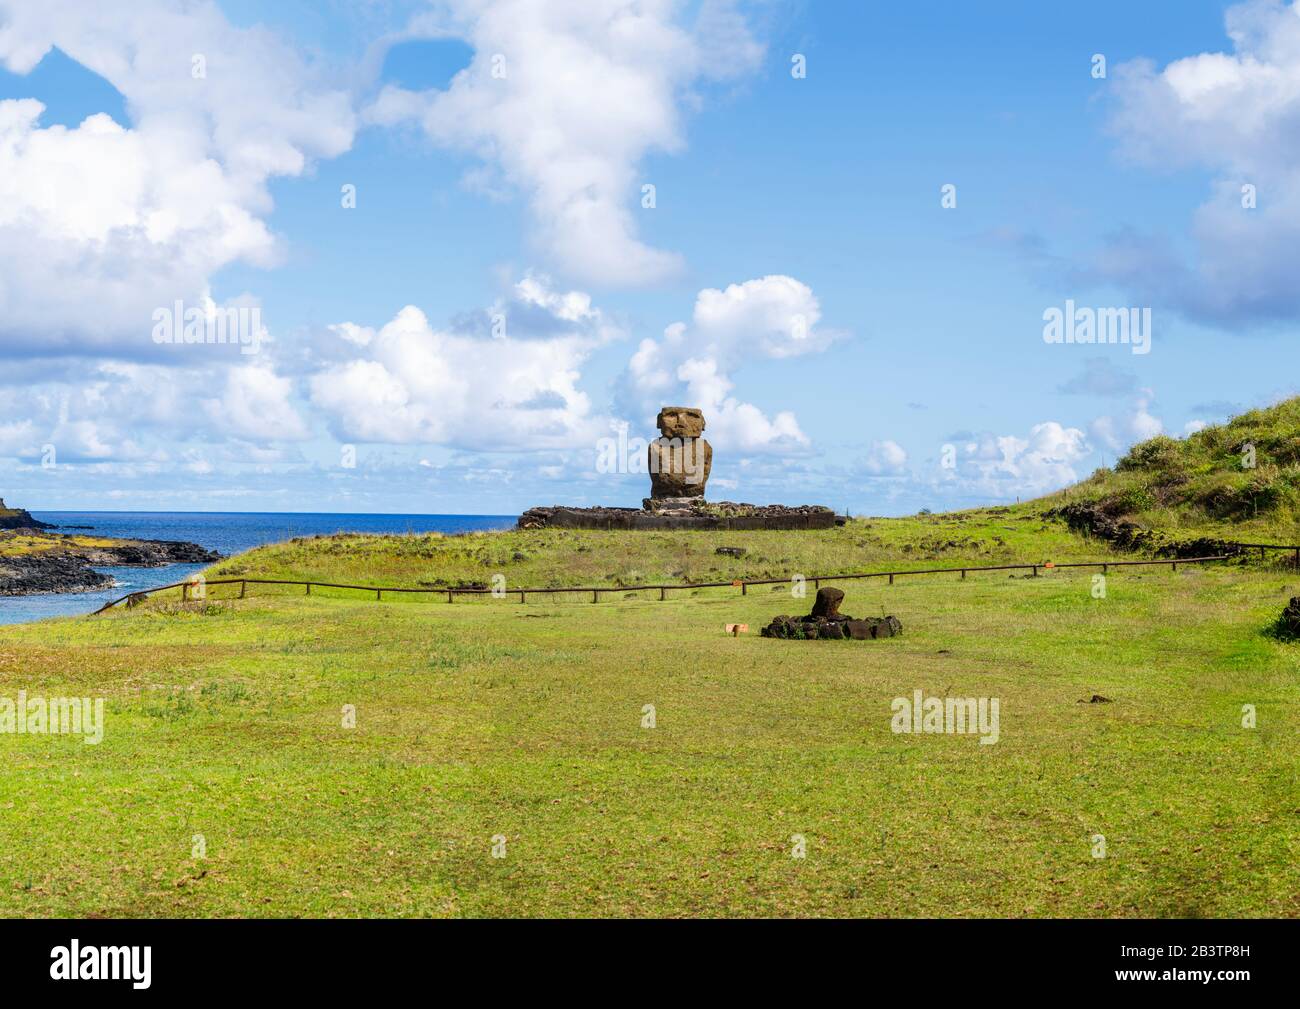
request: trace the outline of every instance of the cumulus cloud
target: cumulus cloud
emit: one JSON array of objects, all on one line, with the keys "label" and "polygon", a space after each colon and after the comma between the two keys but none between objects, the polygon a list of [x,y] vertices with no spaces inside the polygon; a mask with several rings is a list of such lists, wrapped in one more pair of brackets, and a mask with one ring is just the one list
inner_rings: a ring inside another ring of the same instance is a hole
[{"label": "cumulus cloud", "polygon": [[941,468],[938,488],[951,490],[956,488],[1001,499],[1039,495],[1077,481],[1080,475],[1074,468],[1092,452],[1083,430],[1053,421],[1045,421],[1032,426],[1026,436],[983,434],[953,446],[953,466]]},{"label": "cumulus cloud", "polygon": [[781,359],[822,351],[840,334],[820,326],[820,304],[808,286],[788,276],[773,275],[728,286],[725,290],[705,289],[698,294],[691,321],[669,325],[660,339],[644,339],[632,357],[622,381],[624,398],[637,413],[653,415],[660,405],[676,400],[705,410],[710,440],[722,447],[751,450],[787,448],[808,442],[793,413],[785,410],[769,418],[758,408],[731,395],[733,384],[729,374],[749,358]]},{"label": "cumulus cloud", "polygon": [[1095,419],[1090,426],[1091,433],[1097,442],[1116,452],[1124,450],[1136,443],[1156,436],[1164,431],[1163,421],[1151,413],[1153,396],[1150,390],[1142,390],[1143,394],[1138,398],[1129,412],[1117,416],[1108,414]]},{"label": "cumulus cloud", "polygon": [[[730,0],[704,0],[692,25],[681,23],[682,6],[672,0],[495,0],[449,0],[415,21],[406,36],[456,36],[475,47],[474,61],[443,90],[412,92],[388,85],[365,112],[369,121],[386,125],[415,120],[439,144],[477,154],[509,185],[527,194],[541,251],[559,269],[584,283],[648,285],[680,270],[679,255],[652,247],[639,240],[632,210],[641,196],[637,164],[650,151],[677,151],[683,146],[681,108],[691,89],[702,81],[736,76],[751,69],[763,53]],[[498,191],[492,172],[472,172],[474,187]]]},{"label": "cumulus cloud", "polygon": [[[1300,288],[1294,283],[1293,252],[1300,239],[1300,18],[1296,5],[1276,0],[1251,0],[1228,9],[1224,19],[1234,52],[1201,53],[1173,61],[1162,69],[1143,59],[1114,69],[1112,125],[1128,158],[1162,168],[1196,165],[1216,173],[1211,195],[1196,212],[1190,227],[1195,254],[1190,260],[1170,242],[1154,235],[1119,234],[1099,253],[1090,271],[1094,278],[1121,283],[1147,300],[1172,304],[1191,317],[1220,325],[1293,319],[1300,313]],[[1254,210],[1242,205],[1252,194]]]},{"label": "cumulus cloud", "polygon": [[307,438],[308,428],[290,401],[293,390],[290,380],[274,373],[268,366],[260,364],[233,368],[226,373],[226,383],[222,397],[205,399],[204,407],[214,428],[234,436],[260,441],[291,441]]},{"label": "cumulus cloud", "polygon": [[[336,329],[351,348],[351,357],[312,376],[309,383],[311,403],[326,416],[331,430],[343,441],[444,444],[473,450],[519,451],[593,444],[609,423],[593,416],[588,396],[578,388],[582,366],[591,353],[609,339],[613,328],[581,292],[553,292],[545,278],[530,276],[516,286],[506,304],[506,324],[501,337],[435,329],[421,310],[409,305],[376,332],[349,324]],[[563,327],[539,337],[528,321],[538,309]]]},{"label": "cumulus cloud", "polygon": [[899,476],[906,473],[907,453],[899,444],[891,440],[872,441],[867,453],[860,462],[859,470],[870,476]]},{"label": "cumulus cloud", "polygon": [[[348,94],[322,84],[296,54],[264,29],[231,27],[214,3],[145,0],[127,5],[106,5],[90,0],[44,0],[40,4],[0,0],[0,65],[17,74],[28,74],[54,46],[109,82],[123,95],[132,123],[125,127],[104,114],[92,115],[77,126],[41,125],[42,104],[32,99],[0,101],[0,347],[10,354],[99,353],[148,354],[152,309],[181,299],[198,303],[217,269],[237,261],[268,266],[276,257],[276,243],[263,218],[272,206],[266,185],[271,177],[300,175],[314,157],[333,157],[350,147],[355,121]],[[195,76],[196,59],[202,59],[202,76]]]}]

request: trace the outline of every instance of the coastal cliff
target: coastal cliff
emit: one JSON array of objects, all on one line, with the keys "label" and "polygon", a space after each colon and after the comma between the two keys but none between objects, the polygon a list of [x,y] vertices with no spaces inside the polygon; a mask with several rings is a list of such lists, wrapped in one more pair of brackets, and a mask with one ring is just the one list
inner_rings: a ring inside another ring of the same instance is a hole
[{"label": "coastal cliff", "polygon": [[7,507],[4,500],[0,497],[0,530],[28,528],[33,529],[48,529],[55,527],[35,519],[26,510]]}]

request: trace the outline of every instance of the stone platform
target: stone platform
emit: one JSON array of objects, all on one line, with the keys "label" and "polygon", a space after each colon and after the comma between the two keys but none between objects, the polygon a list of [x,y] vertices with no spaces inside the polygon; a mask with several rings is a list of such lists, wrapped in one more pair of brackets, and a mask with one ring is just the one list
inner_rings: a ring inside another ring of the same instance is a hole
[{"label": "stone platform", "polygon": [[794,506],[774,505],[762,506],[724,502],[705,503],[698,500],[689,506],[658,509],[611,508],[607,507],[579,508],[561,506],[533,508],[524,513],[517,522],[518,529],[559,528],[621,530],[808,530],[830,528],[846,521],[824,506]]}]

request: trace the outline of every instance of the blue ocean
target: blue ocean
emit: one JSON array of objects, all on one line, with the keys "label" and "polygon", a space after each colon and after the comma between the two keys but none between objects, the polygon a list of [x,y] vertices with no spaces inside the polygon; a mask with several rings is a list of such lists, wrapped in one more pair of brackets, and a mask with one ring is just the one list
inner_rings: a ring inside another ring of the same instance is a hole
[{"label": "blue ocean", "polygon": [[[59,527],[52,532],[69,533],[83,532],[104,537],[189,541],[228,556],[264,544],[283,541],[298,536],[327,535],[339,532],[389,533],[428,532],[454,533],[512,528],[517,516],[270,513],[140,512],[32,512],[35,518]],[[0,624],[32,621],[52,617],[85,614],[126,593],[179,581],[204,566],[177,564],[159,568],[98,568],[114,577],[118,585],[106,592],[0,597]]]}]

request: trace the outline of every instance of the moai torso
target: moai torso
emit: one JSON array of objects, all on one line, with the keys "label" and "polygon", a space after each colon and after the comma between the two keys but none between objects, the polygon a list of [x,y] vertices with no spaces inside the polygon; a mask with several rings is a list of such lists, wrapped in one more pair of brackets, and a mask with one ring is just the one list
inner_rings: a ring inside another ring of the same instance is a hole
[{"label": "moai torso", "polygon": [[648,464],[651,477],[651,500],[682,498],[703,498],[708,477],[711,470],[712,448],[702,437],[706,422],[700,409],[680,407],[664,407],[660,412],[656,422],[661,434],[660,438],[650,443],[648,450]]}]

